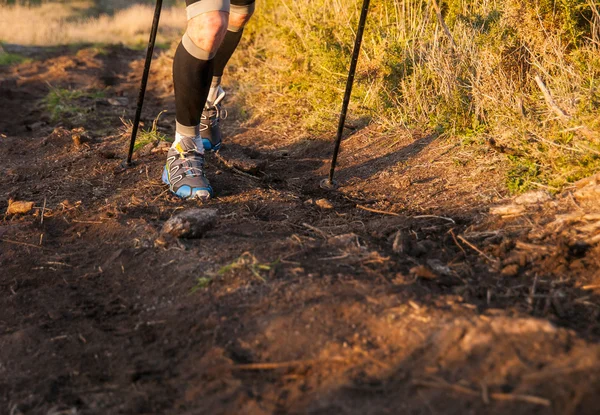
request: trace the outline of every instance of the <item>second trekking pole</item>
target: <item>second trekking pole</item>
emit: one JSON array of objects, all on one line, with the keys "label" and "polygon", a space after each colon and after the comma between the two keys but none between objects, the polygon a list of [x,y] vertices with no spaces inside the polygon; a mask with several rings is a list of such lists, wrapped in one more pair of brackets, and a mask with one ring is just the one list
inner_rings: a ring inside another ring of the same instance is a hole
[{"label": "second trekking pole", "polygon": [[157,0],[154,15],[147,51],[140,89],[137,102],[137,107],[132,129],[130,145],[128,155],[126,162],[126,166],[131,166],[133,153],[134,151],[136,138],[140,122],[142,110],[147,84],[157,34],[162,6],[162,0]]},{"label": "second trekking pole", "polygon": [[352,91],[358,60],[360,52],[370,4],[370,0],[364,0],[354,47],[349,73],[347,80],[345,93],[339,120],[336,140],[330,170],[329,177],[321,182],[321,187],[328,189],[332,189],[336,187],[334,180],[334,176],[344,130],[347,113]]}]

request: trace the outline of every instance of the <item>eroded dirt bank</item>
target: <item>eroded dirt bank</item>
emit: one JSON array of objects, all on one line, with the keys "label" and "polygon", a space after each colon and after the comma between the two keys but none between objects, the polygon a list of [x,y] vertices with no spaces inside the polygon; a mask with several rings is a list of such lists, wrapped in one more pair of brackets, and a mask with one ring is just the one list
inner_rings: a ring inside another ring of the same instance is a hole
[{"label": "eroded dirt bank", "polygon": [[[163,223],[180,210],[196,206],[170,197],[159,180],[165,153],[148,145],[138,153],[139,165],[129,171],[118,168],[128,140],[119,134],[120,115],[131,119],[142,53],[115,47],[101,53],[94,49],[55,50],[42,60],[0,70],[0,210],[5,211],[10,199],[35,202],[27,214],[6,215],[0,224],[0,414],[239,413],[590,414],[598,413],[600,350],[598,253],[598,185],[593,177],[554,197],[538,192],[516,201],[505,199],[502,158],[491,149],[464,147],[426,132],[402,131],[384,134],[372,127],[356,132],[345,141],[340,166],[341,189],[331,194],[317,186],[327,170],[332,138],[274,132],[259,122],[241,124],[232,98],[227,141],[221,160],[209,156],[209,175],[218,197],[206,205],[220,210],[217,226],[200,240],[176,241],[159,238]],[[76,102],[79,114],[57,126],[38,103],[48,92],[48,81],[53,87],[104,90],[104,97],[81,96]],[[159,130],[171,134],[173,110],[168,73],[158,61],[149,90],[146,125],[163,109],[169,110],[159,121]],[[255,168],[243,175],[227,166],[242,159]]]}]

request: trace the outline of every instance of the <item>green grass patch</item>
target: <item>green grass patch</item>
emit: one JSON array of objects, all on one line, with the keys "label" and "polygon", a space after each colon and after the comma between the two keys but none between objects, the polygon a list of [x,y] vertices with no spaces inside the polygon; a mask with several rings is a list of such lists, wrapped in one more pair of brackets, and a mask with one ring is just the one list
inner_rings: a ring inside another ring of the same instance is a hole
[{"label": "green grass patch", "polygon": [[5,53],[7,52],[1,53],[0,51],[0,66],[8,66],[12,65],[26,62],[31,61],[31,59],[21,55],[12,53]]},{"label": "green grass patch", "polygon": [[239,257],[230,263],[222,267],[216,272],[197,278],[196,283],[191,291],[193,293],[209,287],[216,278],[224,276],[235,271],[247,270],[258,280],[264,283],[267,281],[267,274],[273,270],[279,263],[279,259],[270,263],[262,263],[253,255],[249,252],[245,252]]},{"label": "green grass patch", "polygon": [[53,122],[70,118],[79,115],[83,115],[87,113],[89,108],[83,100],[94,100],[104,97],[104,91],[75,90],[56,87],[49,85],[50,91],[43,100],[44,106],[49,113]]},{"label": "green grass patch", "polygon": [[[137,151],[143,148],[149,144],[156,146],[161,142],[173,142],[173,138],[169,137],[158,130],[158,122],[162,114],[167,111],[161,111],[154,120],[150,129],[144,129],[143,126],[138,131],[136,138],[136,143],[134,147],[134,151]],[[133,124],[131,120],[121,119],[123,125],[121,134],[125,136],[131,136]]]}]

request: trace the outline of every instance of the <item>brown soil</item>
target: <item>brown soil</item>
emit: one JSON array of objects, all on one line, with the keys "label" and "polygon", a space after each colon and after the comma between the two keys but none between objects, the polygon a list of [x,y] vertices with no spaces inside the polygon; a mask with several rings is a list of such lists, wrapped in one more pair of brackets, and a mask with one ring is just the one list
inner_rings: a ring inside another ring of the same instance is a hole
[{"label": "brown soil", "polygon": [[[505,198],[503,158],[487,146],[462,146],[427,132],[399,131],[386,134],[371,126],[345,139],[338,177],[341,187],[333,193],[317,186],[327,172],[333,137],[311,136],[310,132],[271,132],[267,121],[242,122],[234,110],[244,104],[231,97],[226,146],[219,159],[210,155],[208,175],[218,196],[205,205],[219,209],[219,222],[203,239],[174,241],[159,237],[162,224],[180,210],[198,206],[171,197],[159,179],[165,155],[150,145],[138,152],[136,168],[120,169],[127,145],[119,117],[132,118],[143,53],[115,47],[102,55],[92,49],[56,49],[37,61],[0,70],[0,210],[6,211],[10,199],[36,203],[30,213],[5,215],[0,225],[0,413],[13,414],[243,414],[293,413],[406,414],[598,414],[600,385],[599,260],[598,184],[593,178],[549,199],[517,203]],[[79,113],[54,124],[38,102],[48,93],[48,85],[78,89],[105,89],[106,98],[81,98]],[[165,133],[172,134],[173,104],[167,64],[156,61],[145,108],[147,127],[162,109],[167,109],[158,126]],[[107,98],[128,97],[129,106],[112,106]],[[230,167],[258,166],[249,176]]]}]

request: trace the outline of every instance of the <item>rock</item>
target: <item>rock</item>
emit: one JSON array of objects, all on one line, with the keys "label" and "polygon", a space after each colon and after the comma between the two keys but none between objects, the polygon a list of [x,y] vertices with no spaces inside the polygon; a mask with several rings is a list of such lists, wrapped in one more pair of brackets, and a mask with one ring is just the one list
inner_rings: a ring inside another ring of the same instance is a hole
[{"label": "rock", "polygon": [[438,247],[436,245],[433,241],[426,239],[425,240],[419,241],[414,249],[414,250],[413,254],[417,256],[424,256],[428,255],[434,250]]},{"label": "rock", "polygon": [[518,264],[513,264],[505,266],[502,270],[501,273],[503,276],[512,277],[517,275],[520,268]]},{"label": "rock", "polygon": [[522,214],[526,210],[525,206],[521,205],[504,205],[502,206],[498,206],[490,208],[490,214],[494,215],[505,216],[510,216]]},{"label": "rock", "polygon": [[326,199],[320,199],[315,201],[316,206],[317,206],[323,209],[333,209],[334,206]]},{"label": "rock", "polygon": [[412,241],[409,234],[406,231],[398,230],[395,235],[392,247],[393,252],[399,254],[405,254],[409,255],[411,249]]},{"label": "rock", "polygon": [[450,268],[445,264],[441,261],[436,259],[429,259],[428,261],[427,259],[427,264],[435,273],[446,276],[451,276],[452,272]]},{"label": "rock", "polygon": [[423,265],[419,265],[410,269],[410,274],[417,278],[421,278],[425,279],[430,280],[436,279],[438,276],[429,269]]},{"label": "rock", "polygon": [[552,200],[552,196],[548,192],[541,190],[531,191],[523,194],[517,197],[514,201],[515,204],[528,206],[529,205],[541,204],[548,201]]},{"label": "rock", "polygon": [[329,245],[343,250],[351,248],[352,249],[356,249],[360,247],[359,240],[357,235],[353,233],[348,233],[350,234],[345,234],[332,237],[327,240]]},{"label": "rock", "polygon": [[129,103],[129,101],[127,97],[116,97],[114,98],[108,98],[107,101],[110,105],[117,106],[127,106]]},{"label": "rock", "polygon": [[199,238],[216,225],[218,211],[215,209],[189,209],[173,216],[164,225],[162,229],[162,233],[171,235],[178,238]]},{"label": "rock", "polygon": [[88,134],[84,128],[80,127],[81,128],[76,128],[71,130],[71,137],[75,146],[78,147],[82,145],[84,143],[90,141]]},{"label": "rock", "polygon": [[7,215],[20,214],[25,214],[31,211],[34,206],[34,202],[24,201],[15,201],[9,198],[8,207],[6,213]]}]

